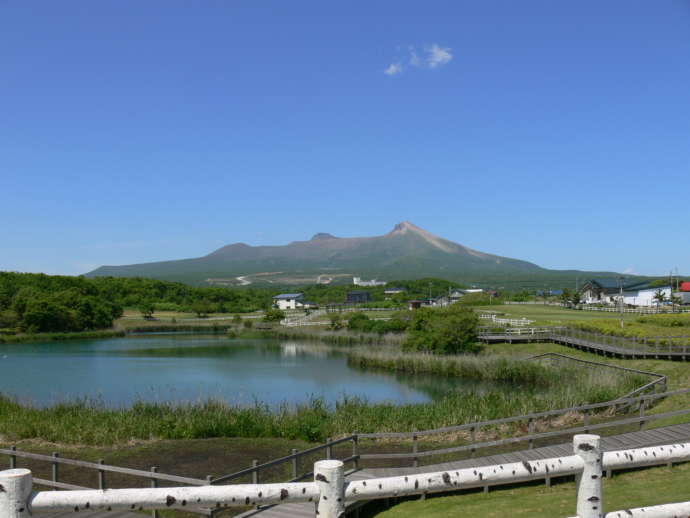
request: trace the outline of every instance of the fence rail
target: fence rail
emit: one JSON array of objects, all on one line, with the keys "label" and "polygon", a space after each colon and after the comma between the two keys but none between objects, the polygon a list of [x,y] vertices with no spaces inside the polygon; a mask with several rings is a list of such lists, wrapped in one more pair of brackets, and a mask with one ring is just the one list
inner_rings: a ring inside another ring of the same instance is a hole
[{"label": "fence rail", "polygon": [[[318,461],[314,465],[313,482],[193,487],[130,489],[49,491],[33,492],[31,471],[24,469],[12,469],[0,472],[0,518],[22,518],[32,513],[43,512],[90,510],[95,511],[162,509],[190,510],[201,507],[223,508],[235,505],[263,505],[285,503],[315,502],[315,516],[322,518],[341,518],[345,514],[347,502],[453,491],[481,486],[488,483],[501,484],[575,475],[578,480],[576,511],[578,518],[602,518],[604,499],[602,481],[605,472],[636,467],[690,461],[690,443],[666,445],[602,453],[599,436],[586,434],[573,437],[573,455],[554,458],[445,471],[353,481],[346,481],[343,462],[333,460]],[[689,502],[613,512],[606,516],[640,516],[665,518],[690,507]]]},{"label": "fence rail", "polygon": [[[499,419],[420,431],[364,433],[358,434],[359,439],[381,439],[385,438],[412,439],[411,452],[395,452],[365,453],[358,455],[362,461],[375,460],[412,460],[412,466],[417,467],[421,458],[469,452],[473,457],[480,448],[499,447],[521,443],[527,443],[527,449],[533,449],[536,440],[552,439],[561,436],[623,426],[637,425],[641,431],[647,423],[673,417],[690,415],[690,409],[686,409],[656,414],[647,414],[647,409],[655,401],[669,396],[690,393],[690,389],[683,389],[663,393],[649,394],[633,397],[625,397],[612,401],[516,416]],[[468,442],[458,446],[420,450],[419,439],[426,436],[448,434],[458,432],[469,432]],[[482,429],[493,428],[503,425],[526,423],[527,434],[500,439],[477,441],[477,435]],[[542,432],[536,430],[537,423],[541,420],[568,415],[574,417],[580,414],[581,425]],[[594,411],[608,409],[615,412],[622,408],[636,408],[638,416],[592,423]]]},{"label": "fence rail", "polygon": [[524,317],[520,319],[500,318],[496,315],[492,313],[483,313],[478,315],[479,318],[482,319],[490,320],[495,323],[500,325],[521,326],[526,326],[534,323],[534,320],[530,320]]},{"label": "fence rail", "polygon": [[667,390],[667,376],[658,373],[598,362],[576,358],[558,353],[553,352],[549,352],[527,358],[530,360],[540,360],[545,359],[553,361],[563,361],[590,368],[610,369],[634,374],[638,374],[653,377],[655,379],[621,397],[621,399],[629,398],[641,395],[651,390],[655,394],[658,387],[662,393]]}]

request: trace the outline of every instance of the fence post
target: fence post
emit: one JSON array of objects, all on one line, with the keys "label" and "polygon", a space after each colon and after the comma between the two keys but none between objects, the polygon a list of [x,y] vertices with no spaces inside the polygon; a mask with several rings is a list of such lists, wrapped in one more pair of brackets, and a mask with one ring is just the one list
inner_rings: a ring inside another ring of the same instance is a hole
[{"label": "fence post", "polygon": [[359,465],[358,444],[358,434],[356,431],[353,435],[352,444],[352,455],[354,459],[354,469],[357,470],[359,469]]},{"label": "fence post", "polygon": [[528,434],[530,437],[528,441],[528,449],[533,449],[534,445],[534,442],[531,436],[534,432],[534,419],[532,418],[528,418]]},{"label": "fence post", "polygon": [[[105,471],[100,469],[98,471],[98,488],[102,490],[106,490],[106,478]],[[102,465],[106,463],[105,462],[104,459],[99,459],[98,463]]]},{"label": "fence post", "polygon": [[[59,465],[58,462],[54,461],[52,463],[52,478],[53,482],[58,482],[59,469]],[[53,452],[52,454],[53,458],[57,458],[59,457],[59,453],[57,452]],[[57,490],[58,488],[53,486],[53,490]]]},{"label": "fence post", "polygon": [[413,438],[413,455],[414,453],[413,462],[413,467],[418,467],[419,463],[417,455],[418,451],[418,438],[416,434],[414,434],[412,440]]},{"label": "fence post", "polygon": [[[156,488],[158,485],[157,479],[155,478],[151,478],[150,483],[151,488]],[[158,510],[153,510],[151,514],[152,518],[158,518],[159,515]],[[158,470],[158,468],[154,466],[150,468],[151,473],[156,473]]]},{"label": "fence post", "polygon": [[332,459],[332,445],[331,447],[332,437],[331,439],[330,437],[326,439],[326,457],[327,461]]},{"label": "fence post", "polygon": [[[645,406],[644,399],[642,399],[640,403],[639,411],[639,415],[641,419],[645,417]],[[643,419],[639,421],[639,430],[643,430],[645,422]]]},{"label": "fence post", "polygon": [[291,460],[292,468],[292,479],[295,480],[298,478],[298,458],[296,457],[297,451],[294,447],[291,451],[291,455],[293,456]]},{"label": "fence post", "polygon": [[[16,456],[17,455],[11,455],[10,458],[10,469],[14,469],[17,467]],[[15,450],[16,452],[16,446],[12,445],[10,449],[14,452]]]},{"label": "fence post", "polygon": [[578,486],[576,515],[580,518],[600,518],[604,517],[603,508],[602,479],[602,453],[600,447],[600,437],[595,435],[582,434],[574,436],[573,441],[574,453],[582,458],[584,465]]},{"label": "fence post", "polygon": [[583,424],[585,428],[585,434],[589,434],[589,429],[588,429],[590,421],[590,409],[585,409],[584,412],[583,420]]},{"label": "fence post", "polygon": [[254,468],[252,472],[252,484],[258,484],[259,482],[259,476],[258,469],[256,469],[258,465],[258,460],[254,459],[253,461],[252,459],[252,468]]},{"label": "fence post", "polygon": [[9,469],[0,472],[0,485],[3,489],[0,493],[0,516],[3,518],[20,518],[28,516],[27,507],[28,502],[32,489],[32,476],[29,469]]},{"label": "fence post", "polygon": [[324,460],[318,461],[314,464],[314,480],[320,491],[320,496],[316,506],[315,514],[320,518],[342,518],[345,514],[344,487],[344,465],[341,461],[335,460]]}]

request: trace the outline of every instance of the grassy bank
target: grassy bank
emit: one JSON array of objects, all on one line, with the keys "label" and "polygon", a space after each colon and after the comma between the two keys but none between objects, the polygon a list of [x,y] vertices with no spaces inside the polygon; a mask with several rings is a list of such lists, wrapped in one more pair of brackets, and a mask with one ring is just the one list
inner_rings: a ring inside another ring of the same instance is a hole
[{"label": "grassy bank", "polygon": [[222,324],[211,322],[210,323],[190,324],[169,324],[159,323],[147,325],[129,327],[126,333],[146,333],[169,332],[184,332],[213,333],[224,333],[236,327],[231,324]]},{"label": "grassy bank", "polygon": [[35,342],[58,341],[80,339],[95,339],[102,338],[123,337],[126,333],[121,330],[103,330],[99,331],[89,331],[65,333],[25,333],[13,335],[0,335],[0,343],[18,343]]},{"label": "grassy bank", "polygon": [[[354,367],[364,369],[379,369],[417,374],[421,373],[455,377],[472,380],[522,384],[538,387],[557,388],[569,385],[571,391],[602,391],[602,398],[604,393],[614,393],[621,390],[633,389],[650,381],[650,377],[634,373],[617,372],[612,375],[610,369],[585,369],[575,364],[548,365],[536,361],[501,355],[479,355],[436,356],[427,354],[407,354],[391,351],[354,351],[348,355],[348,364]],[[597,397],[593,394],[586,396],[582,397]]]}]

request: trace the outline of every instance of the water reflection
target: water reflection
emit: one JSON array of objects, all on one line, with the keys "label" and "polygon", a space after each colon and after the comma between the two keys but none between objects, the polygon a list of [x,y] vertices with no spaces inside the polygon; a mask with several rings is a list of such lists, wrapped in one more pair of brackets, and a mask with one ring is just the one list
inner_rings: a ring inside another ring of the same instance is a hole
[{"label": "water reflection", "polygon": [[98,398],[108,405],[128,405],[138,399],[148,401],[197,401],[211,397],[242,405],[253,405],[257,400],[274,407],[283,403],[302,403],[319,396],[332,404],[345,395],[358,397],[372,402],[417,403],[439,398],[457,391],[459,387],[483,390],[496,387],[485,384],[465,383],[436,376],[361,370],[349,366],[344,351],[324,345],[276,340],[229,340],[223,336],[157,335],[122,338],[8,345],[3,346],[3,356],[0,360],[0,392],[18,397],[21,401],[44,405],[79,397]]}]

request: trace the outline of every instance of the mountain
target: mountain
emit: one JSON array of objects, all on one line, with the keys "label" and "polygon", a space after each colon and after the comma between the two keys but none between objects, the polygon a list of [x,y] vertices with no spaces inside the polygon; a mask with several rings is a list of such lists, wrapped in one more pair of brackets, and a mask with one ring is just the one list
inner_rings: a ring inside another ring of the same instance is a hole
[{"label": "mountain", "polygon": [[88,276],[145,277],[193,283],[203,282],[222,285],[273,284],[305,284],[317,282],[350,282],[352,276],[385,280],[436,277],[472,283],[531,283],[543,280],[554,282],[558,279],[571,281],[584,272],[549,270],[529,262],[480,252],[437,236],[409,222],[401,222],[385,235],[372,237],[339,238],[327,233],[318,233],[307,241],[296,241],[284,246],[252,246],[242,243],[230,244],[199,258],[117,266],[102,266],[86,274]]}]

